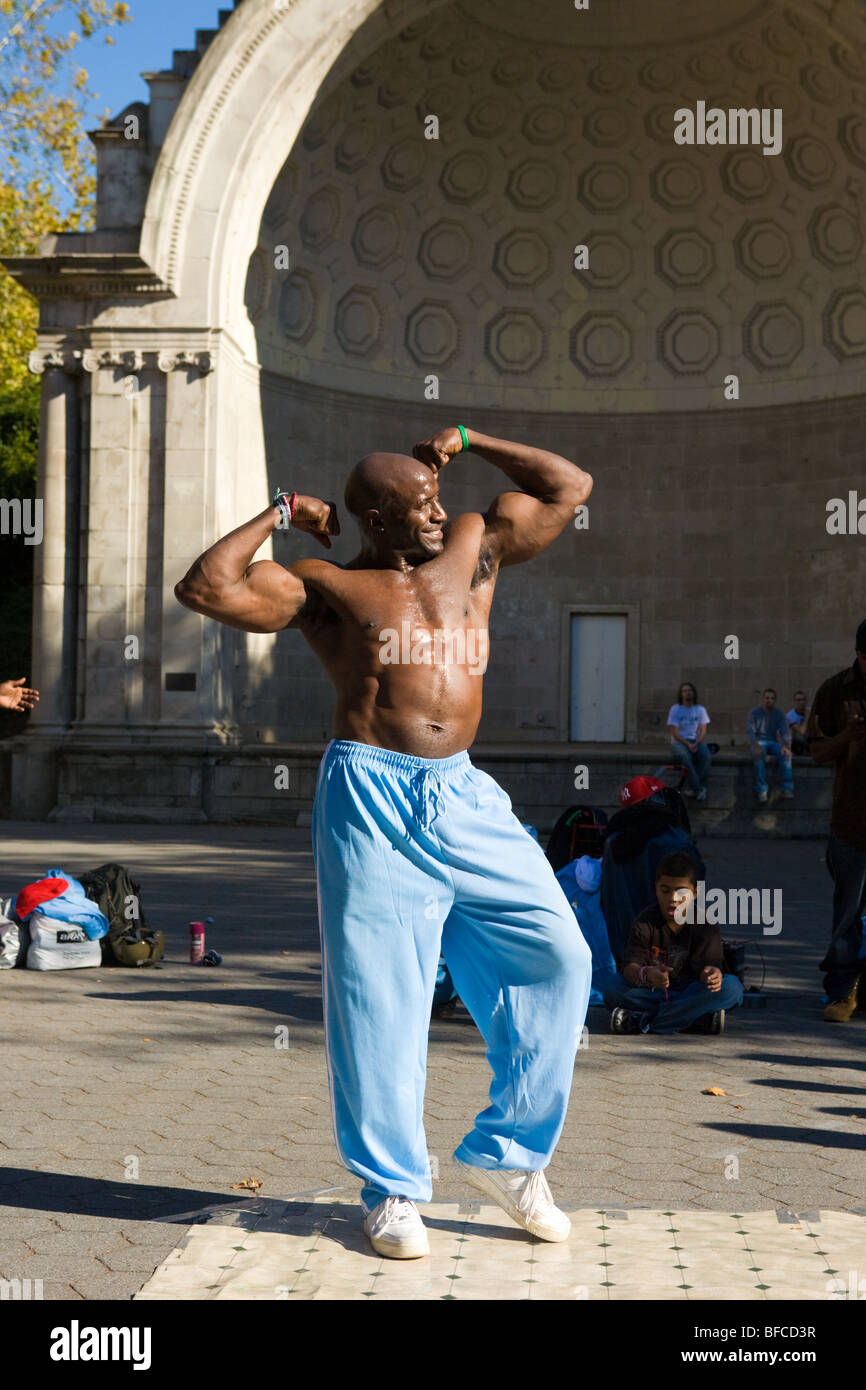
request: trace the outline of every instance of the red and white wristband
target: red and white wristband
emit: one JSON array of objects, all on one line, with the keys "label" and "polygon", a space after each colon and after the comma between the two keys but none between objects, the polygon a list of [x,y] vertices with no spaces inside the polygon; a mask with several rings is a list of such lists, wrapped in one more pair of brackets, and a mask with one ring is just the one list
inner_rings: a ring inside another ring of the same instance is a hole
[{"label": "red and white wristband", "polygon": [[277,529],[288,530],[291,524],[298,496],[297,492],[293,492],[290,496],[277,487],[274,497],[273,505],[280,510],[281,516]]}]

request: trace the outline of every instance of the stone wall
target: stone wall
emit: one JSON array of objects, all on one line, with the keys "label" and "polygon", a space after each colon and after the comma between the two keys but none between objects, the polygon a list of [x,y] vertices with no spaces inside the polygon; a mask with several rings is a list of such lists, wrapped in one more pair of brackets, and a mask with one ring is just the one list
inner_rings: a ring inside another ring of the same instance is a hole
[{"label": "stone wall", "polygon": [[[447,404],[384,403],[267,377],[262,390],[271,487],[277,482],[339,499],[350,463],[372,449],[406,452],[435,428],[460,421],[492,434],[555,449],[589,470],[595,478],[588,531],[568,530],[542,557],[500,575],[493,611],[491,655],[479,743],[568,740],[567,687],[562,678],[568,643],[562,615],[571,605],[639,606],[637,733],[639,740],[658,739],[680,680],[692,679],[712,717],[711,738],[724,747],[745,747],[745,716],[767,683],[776,687],[785,710],[800,685],[812,695],[821,681],[852,661],[854,633],[866,610],[866,550],[861,536],[827,534],[827,499],[846,495],[862,475],[862,441],[866,434],[866,403],[860,398],[773,409],[611,416],[452,410]],[[298,632],[279,634],[271,655],[272,669],[260,691],[276,718],[242,723],[246,741],[325,738],[333,704],[329,684]],[[484,508],[503,486],[503,476],[479,457],[456,459],[442,477],[442,496],[450,512]],[[312,543],[294,534],[275,538],[275,556],[287,562],[312,552]],[[358,533],[349,519],[331,557],[340,562],[354,555]],[[723,639],[733,634],[740,638],[739,660],[725,660]]]},{"label": "stone wall", "polygon": [[[319,761],[322,745],[274,744],[267,750],[250,746],[218,753],[179,753],[176,747],[139,749],[135,753],[79,743],[59,753],[57,805],[50,818],[59,822],[254,823],[309,827]],[[472,760],[506,788],[518,816],[538,829],[544,841],[561,811],[577,802],[599,806],[611,814],[618,809],[618,790],[631,776],[656,770],[667,760],[665,746],[656,744],[630,754],[617,747],[553,747],[541,750],[526,743],[509,747],[475,746]],[[795,801],[780,800],[774,772],[770,772],[771,797],[766,807],[756,805],[752,788],[750,758],[740,754],[722,754],[713,761],[707,805],[688,804],[696,835],[822,838],[828,830],[832,775],[807,759],[795,758]],[[589,768],[589,790],[577,792],[573,789],[573,768],[578,760]]]}]

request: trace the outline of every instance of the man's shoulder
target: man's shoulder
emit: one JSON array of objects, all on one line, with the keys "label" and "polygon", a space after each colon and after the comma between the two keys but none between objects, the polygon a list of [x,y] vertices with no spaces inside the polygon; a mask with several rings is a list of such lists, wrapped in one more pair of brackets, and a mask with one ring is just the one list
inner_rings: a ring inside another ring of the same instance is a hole
[{"label": "man's shoulder", "polygon": [[821,685],[817,691],[812,704],[813,709],[819,704],[838,696],[849,682],[853,681],[853,668],[849,666],[829,677]]},{"label": "man's shoulder", "polygon": [[470,564],[473,568],[472,584],[473,588],[496,576],[496,566],[489,556],[485,541],[487,518],[483,514],[476,512],[466,512],[456,517],[446,525],[446,542],[445,553],[460,562]]},{"label": "man's shoulder", "polygon": [[484,515],[477,512],[467,512],[459,514],[448,521],[444,528],[446,540],[450,542],[479,539],[483,534],[486,523]]},{"label": "man's shoulder", "polygon": [[313,557],[300,560],[288,566],[289,571],[307,585],[314,589],[326,590],[343,581],[352,573],[349,567],[333,561]]}]

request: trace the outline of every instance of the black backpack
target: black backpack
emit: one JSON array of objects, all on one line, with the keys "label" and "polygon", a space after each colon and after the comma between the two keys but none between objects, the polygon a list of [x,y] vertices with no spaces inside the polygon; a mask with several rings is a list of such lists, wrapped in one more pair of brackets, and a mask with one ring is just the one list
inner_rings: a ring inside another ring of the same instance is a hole
[{"label": "black backpack", "polygon": [[162,931],[155,931],[148,927],[141,903],[140,886],[123,865],[109,863],[82,874],[79,879],[87,894],[96,904],[109,921],[109,933],[101,939],[103,965],[140,966],[152,965],[164,956],[164,937]]},{"label": "black backpack", "polygon": [[607,815],[601,808],[578,804],[568,808],[558,819],[549,838],[546,855],[555,873],[574,860],[588,854],[597,858],[601,857],[608,824]]}]

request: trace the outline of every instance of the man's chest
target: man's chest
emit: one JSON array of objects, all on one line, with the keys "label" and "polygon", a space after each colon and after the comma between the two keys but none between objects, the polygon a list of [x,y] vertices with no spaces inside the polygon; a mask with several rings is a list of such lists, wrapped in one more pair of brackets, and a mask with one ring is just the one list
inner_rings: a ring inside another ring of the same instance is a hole
[{"label": "man's chest", "polygon": [[387,629],[458,630],[473,627],[487,627],[493,594],[493,582],[472,586],[473,573],[428,565],[408,578],[399,575],[365,576],[347,592],[344,603],[346,623],[361,634],[374,634]]}]

